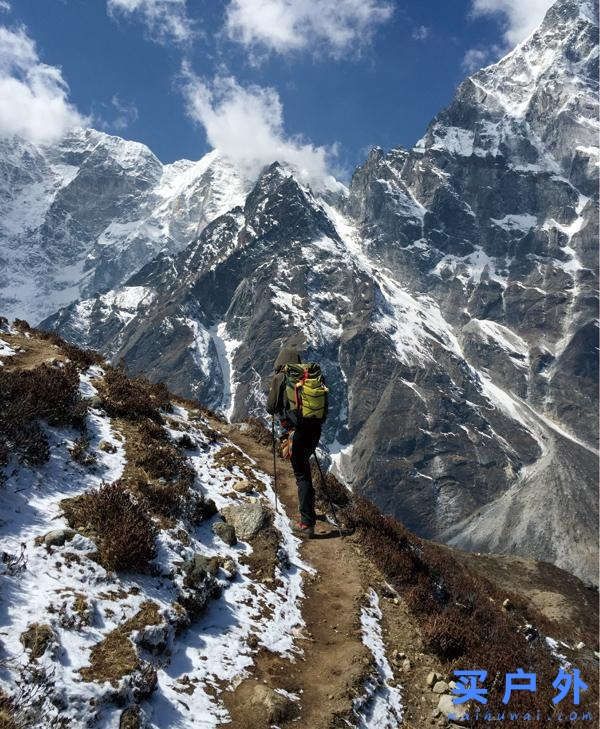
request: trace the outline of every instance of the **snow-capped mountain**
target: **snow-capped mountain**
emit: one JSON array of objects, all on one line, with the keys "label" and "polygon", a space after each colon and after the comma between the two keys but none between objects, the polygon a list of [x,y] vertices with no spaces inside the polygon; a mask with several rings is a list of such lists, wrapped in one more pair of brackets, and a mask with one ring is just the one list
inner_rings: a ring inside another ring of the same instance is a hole
[{"label": "snow-capped mountain", "polygon": [[214,219],[181,253],[162,252],[120,287],[73,304],[44,323],[81,345],[93,347],[222,410],[234,419],[263,412],[265,382],[283,338],[301,331],[307,338],[309,356],[322,362],[335,395],[323,440],[336,473],[420,534],[474,550],[509,552],[545,559],[597,582],[597,295],[598,255],[597,135],[598,15],[592,1],[558,0],[536,32],[501,61],[469,77],[412,150],[373,151],[353,176],[348,192],[335,199],[320,199],[277,162],[265,169],[241,205]]},{"label": "snow-capped mountain", "polygon": [[161,250],[179,251],[209,222],[243,200],[244,184],[230,164],[214,151],[197,162],[183,160],[164,166],[145,145],[87,129],[72,133],[58,145],[41,147],[14,138],[0,140],[0,309],[8,315],[27,318],[35,322],[75,300],[117,287]]}]

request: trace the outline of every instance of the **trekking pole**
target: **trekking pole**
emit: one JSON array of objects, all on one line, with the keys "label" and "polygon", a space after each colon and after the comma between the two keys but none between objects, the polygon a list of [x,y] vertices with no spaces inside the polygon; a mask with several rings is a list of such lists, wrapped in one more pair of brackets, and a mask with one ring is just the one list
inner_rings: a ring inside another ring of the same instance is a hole
[{"label": "trekking pole", "polygon": [[276,455],[275,436],[274,414],[272,415],[272,439],[273,461],[273,471],[274,477],[273,484],[274,482],[275,505],[275,510],[278,514],[278,505],[277,482]]},{"label": "trekking pole", "polygon": [[315,450],[313,453],[317,467],[319,472],[323,487],[323,492],[331,510],[335,523],[341,538],[343,538],[343,534],[341,528],[333,502],[329,496],[325,479],[318,459]]}]

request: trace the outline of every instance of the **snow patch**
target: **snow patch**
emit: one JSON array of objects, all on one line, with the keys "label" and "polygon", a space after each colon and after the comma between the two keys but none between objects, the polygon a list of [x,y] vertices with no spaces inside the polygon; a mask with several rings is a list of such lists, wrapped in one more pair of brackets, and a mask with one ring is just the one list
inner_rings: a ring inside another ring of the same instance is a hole
[{"label": "snow patch", "polygon": [[379,605],[379,598],[376,592],[371,588],[367,595],[367,605],[361,609],[361,623],[363,643],[368,647],[372,654],[375,665],[376,673],[365,681],[365,695],[353,701],[353,711],[357,720],[357,729],[396,729],[402,721],[404,709],[400,689],[392,684],[394,676],[386,655],[381,626],[382,614]]}]

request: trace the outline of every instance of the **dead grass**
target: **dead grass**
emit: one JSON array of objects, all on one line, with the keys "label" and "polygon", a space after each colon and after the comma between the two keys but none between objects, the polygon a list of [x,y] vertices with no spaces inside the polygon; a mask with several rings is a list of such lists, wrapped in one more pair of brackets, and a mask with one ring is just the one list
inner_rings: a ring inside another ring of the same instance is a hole
[{"label": "dead grass", "polygon": [[278,563],[277,556],[277,552],[280,545],[280,534],[271,524],[261,530],[256,536],[251,539],[252,551],[250,554],[242,554],[240,557],[240,563],[250,566],[252,581],[264,581],[265,577],[273,579],[275,575],[275,569]]},{"label": "dead grass", "polygon": [[214,465],[229,471],[234,475],[237,468],[251,484],[253,489],[259,492],[264,492],[264,484],[256,477],[250,461],[239,449],[234,446],[225,446],[218,451],[213,458]]},{"label": "dead grass", "polygon": [[130,639],[130,635],[135,631],[141,630],[150,625],[158,625],[162,620],[158,610],[158,606],[153,601],[145,601],[140,607],[138,613],[108,634],[104,639],[93,647],[90,654],[90,666],[82,668],[79,672],[85,681],[101,683],[107,681],[115,687],[120,679],[140,668],[140,662],[133,644]]},{"label": "dead grass", "polygon": [[27,321],[16,319],[13,323],[13,328],[22,333],[27,333],[31,336],[39,340],[45,341],[58,347],[75,366],[80,370],[84,370],[95,364],[99,364],[103,363],[103,359],[101,355],[91,350],[83,350],[71,344],[54,332],[49,332],[36,328],[30,327]]},{"label": "dead grass", "polygon": [[[370,502],[356,497],[354,501],[353,516],[358,542],[363,552],[382,572],[403,598],[421,625],[424,647],[448,664],[448,670],[481,668],[487,670],[488,703],[486,707],[492,714],[503,711],[504,676],[518,667],[537,673],[536,705],[553,715],[556,710],[550,700],[555,694],[552,684],[557,672],[557,666],[540,639],[528,641],[520,630],[525,619],[535,625],[545,623],[544,617],[532,610],[526,615],[503,611],[501,606],[504,598],[491,583],[471,573],[453,557],[449,549],[418,539],[391,517],[386,517]],[[531,708],[531,699],[527,692],[512,693],[510,709],[522,713]],[[592,711],[597,702],[597,676],[591,674],[586,677],[581,671],[590,688],[583,701]],[[512,722],[510,726],[525,727],[531,723],[525,720]]]},{"label": "dead grass", "polygon": [[44,654],[54,637],[54,633],[49,625],[40,623],[31,623],[28,627],[20,636],[20,641],[28,652],[31,660],[36,660]]},{"label": "dead grass", "polygon": [[107,570],[144,570],[156,555],[155,540],[157,530],[146,510],[120,482],[105,484],[96,490],[92,490],[73,498],[62,500],[61,507],[70,526],[93,539],[98,549],[98,560]]}]

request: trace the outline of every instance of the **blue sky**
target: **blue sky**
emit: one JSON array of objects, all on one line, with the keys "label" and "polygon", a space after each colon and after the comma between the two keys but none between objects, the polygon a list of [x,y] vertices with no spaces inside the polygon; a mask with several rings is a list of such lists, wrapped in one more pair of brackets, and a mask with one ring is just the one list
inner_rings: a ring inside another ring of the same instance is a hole
[{"label": "blue sky", "polygon": [[[0,25],[35,45],[35,64],[56,67],[64,103],[72,113],[91,118],[97,128],[146,143],[163,162],[199,157],[216,144],[238,148],[262,137],[265,147],[272,143],[272,136],[296,150],[320,154],[331,169],[342,175],[362,160],[369,146],[411,146],[424,132],[433,115],[449,102],[454,90],[470,69],[492,61],[532,29],[551,2],[547,0],[388,0],[266,0],[274,17],[265,17],[256,11],[262,0],[0,0]],[[26,84],[30,68],[2,60],[8,42],[0,40],[0,68]],[[233,123],[248,129],[244,140],[230,139],[222,129]]]}]

